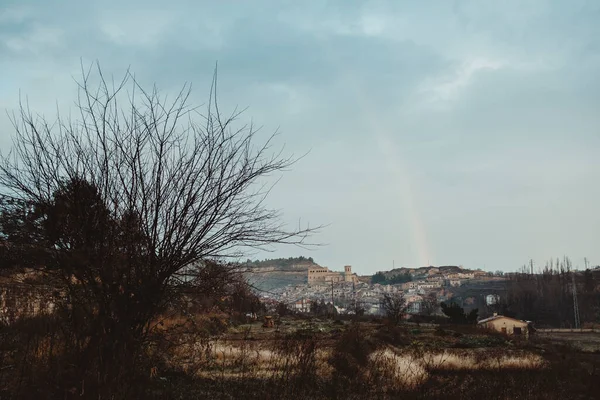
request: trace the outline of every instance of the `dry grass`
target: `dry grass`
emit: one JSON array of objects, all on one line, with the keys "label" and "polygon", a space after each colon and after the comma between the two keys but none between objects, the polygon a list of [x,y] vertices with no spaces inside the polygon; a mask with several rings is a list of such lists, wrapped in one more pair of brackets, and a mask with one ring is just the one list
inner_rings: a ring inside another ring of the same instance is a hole
[{"label": "dry grass", "polygon": [[421,361],[428,370],[467,370],[522,369],[537,369],[544,368],[546,364],[542,357],[536,354],[526,353],[507,353],[506,351],[498,352],[485,351],[479,353],[474,350],[469,351],[456,352],[444,351],[434,354],[430,353],[422,356]]},{"label": "dry grass", "polygon": [[[198,358],[204,357],[206,368],[198,371],[199,376],[210,377],[225,373],[231,377],[251,377],[260,378],[273,377],[285,370],[289,373],[296,373],[301,367],[302,359],[298,353],[290,353],[286,354],[273,348],[264,348],[261,344],[249,342],[237,343],[229,343],[225,341],[215,341],[210,344],[208,353],[204,347],[198,349],[202,354]],[[314,359],[315,373],[322,375],[328,375],[332,372],[327,364],[327,360],[330,354],[330,350],[324,349],[315,349]]]},{"label": "dry grass", "polygon": [[438,352],[423,352],[416,354],[411,350],[402,352],[397,349],[389,347],[373,352],[370,356],[370,366],[369,375],[380,381],[385,381],[398,390],[407,390],[414,389],[426,382],[431,374],[436,371],[475,371],[516,369],[523,370],[537,370],[545,367],[547,363],[538,355],[533,354],[507,355],[491,355],[484,357],[473,355],[468,352],[454,353],[446,351]]},{"label": "dry grass", "polygon": [[[543,358],[534,346],[516,346],[465,348],[456,348],[451,345],[462,338],[446,337],[440,338],[424,330],[417,333],[400,329],[397,334],[403,336],[403,340],[382,340],[370,326],[346,325],[338,332],[324,333],[313,328],[314,334],[295,325],[296,332],[283,333],[270,330],[254,329],[242,325],[224,335],[211,336],[178,327],[185,325],[185,319],[167,321],[164,333],[169,339],[167,345],[153,347],[150,359],[158,362],[144,367],[158,366],[157,374],[144,381],[155,398],[234,398],[242,393],[249,398],[410,398],[418,393],[423,394],[422,398],[438,398],[443,395],[449,398],[472,398],[476,395],[485,397],[504,389],[504,394],[520,393],[522,385],[533,385],[532,393],[559,395],[561,385],[577,383],[582,394],[594,389],[582,377],[597,374],[593,368],[585,374],[564,375],[569,371],[579,371],[575,361],[567,367],[564,360],[570,353],[552,358],[546,351]],[[45,354],[62,351],[60,345],[42,337],[29,347],[29,360],[42,363]],[[536,398],[532,394],[521,398]],[[149,374],[143,371],[147,379]]]},{"label": "dry grass", "polygon": [[[216,380],[243,380],[254,379],[270,381],[288,380],[307,372],[307,367],[313,373],[324,379],[329,379],[333,376],[334,368],[329,361],[335,349],[325,346],[312,348],[304,347],[308,342],[300,340],[282,339],[282,342],[269,341],[237,340],[213,340],[191,343],[179,349],[184,358],[171,359],[171,367],[185,365],[184,370],[201,378]],[[523,352],[485,349],[478,351],[474,349],[460,350],[421,351],[413,348],[399,348],[392,346],[386,346],[370,353],[367,364],[363,370],[363,379],[371,386],[385,388],[386,392],[415,390],[430,379],[431,374],[441,371],[537,370],[546,367],[546,363],[540,355]]]},{"label": "dry grass", "polygon": [[557,344],[564,344],[572,347],[584,352],[592,353],[596,352],[600,352],[600,334],[598,333],[561,332],[543,332],[538,334],[538,338],[548,340]]},{"label": "dry grass", "polygon": [[428,372],[419,360],[416,360],[407,355],[400,355],[388,348],[382,350],[378,350],[371,354],[370,361],[369,375],[372,377],[376,376],[376,380],[387,382],[393,389],[400,390],[413,389],[425,382],[428,377]]}]

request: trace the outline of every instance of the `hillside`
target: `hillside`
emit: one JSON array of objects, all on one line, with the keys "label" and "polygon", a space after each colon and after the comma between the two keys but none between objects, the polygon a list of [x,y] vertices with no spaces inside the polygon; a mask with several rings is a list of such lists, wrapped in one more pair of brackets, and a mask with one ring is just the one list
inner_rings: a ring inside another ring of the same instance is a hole
[{"label": "hillside", "polygon": [[290,285],[307,283],[307,269],[318,266],[311,257],[295,257],[249,261],[245,264],[248,268],[248,272],[245,275],[249,282],[257,288],[261,290],[272,290],[279,287]]},{"label": "hillside", "polygon": [[[316,267],[320,266],[310,257],[295,257],[259,260],[248,260],[244,265],[249,269],[245,275],[249,282],[258,289],[267,291],[286,286],[306,283],[307,279],[307,270],[312,267]],[[429,276],[440,273],[446,274],[472,271],[458,266],[442,266],[438,267],[430,266],[425,267],[409,268],[405,267],[393,269],[389,271],[383,271],[376,273],[385,277],[381,282],[387,281],[387,283],[401,283],[405,281],[420,279]],[[372,278],[371,276],[365,276],[361,279],[370,283]],[[399,279],[403,277],[407,279]]]},{"label": "hillside", "polygon": [[409,275],[414,278],[424,277],[440,273],[448,274],[451,273],[468,272],[472,270],[463,268],[460,266],[441,266],[437,267],[431,266],[424,266],[426,267],[408,268],[406,267],[396,268],[389,271],[381,271],[388,279],[398,275]]}]

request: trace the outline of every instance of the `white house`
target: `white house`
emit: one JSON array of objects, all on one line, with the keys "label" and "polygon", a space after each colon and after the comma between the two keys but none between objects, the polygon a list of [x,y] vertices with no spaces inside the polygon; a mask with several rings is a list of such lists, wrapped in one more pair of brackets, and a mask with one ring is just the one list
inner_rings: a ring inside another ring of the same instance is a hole
[{"label": "white house", "polygon": [[487,305],[491,305],[498,304],[500,299],[499,295],[495,294],[490,294],[486,296],[486,303]]}]

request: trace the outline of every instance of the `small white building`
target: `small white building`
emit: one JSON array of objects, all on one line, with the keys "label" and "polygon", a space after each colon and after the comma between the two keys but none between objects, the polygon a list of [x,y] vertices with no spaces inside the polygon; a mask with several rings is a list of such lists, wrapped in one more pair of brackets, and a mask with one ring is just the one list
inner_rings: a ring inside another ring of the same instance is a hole
[{"label": "small white building", "polygon": [[486,303],[488,306],[498,304],[500,300],[500,296],[496,294],[490,294],[486,296]]}]

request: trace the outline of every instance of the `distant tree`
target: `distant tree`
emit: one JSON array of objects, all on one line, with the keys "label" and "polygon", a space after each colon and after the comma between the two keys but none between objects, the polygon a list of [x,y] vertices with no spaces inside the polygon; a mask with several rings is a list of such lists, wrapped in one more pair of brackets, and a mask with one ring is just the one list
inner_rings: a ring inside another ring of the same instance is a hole
[{"label": "distant tree", "polygon": [[371,281],[372,284],[383,283],[386,281],[386,276],[381,272],[377,272],[372,276]]},{"label": "distant tree", "polygon": [[397,324],[401,322],[408,308],[408,305],[403,293],[386,293],[380,301],[380,306],[383,311],[393,324]]},{"label": "distant tree", "polygon": [[447,303],[443,301],[440,305],[443,313],[450,318],[450,322],[460,324],[469,323],[473,323],[477,321],[478,315],[478,309],[473,309],[467,314],[462,307],[455,302],[453,301]]},{"label": "distant tree", "polygon": [[524,266],[519,272],[510,274],[506,283],[507,287],[506,304],[518,319],[534,321],[538,327],[572,327],[574,323],[572,286],[574,277],[577,286],[580,315],[582,322],[598,322],[597,315],[592,311],[591,306],[594,301],[594,296],[586,297],[585,282],[585,274],[573,270],[571,261],[567,256],[562,259],[551,259],[546,263],[544,268],[535,269],[532,262]]},{"label": "distant tree", "polygon": [[310,303],[310,313],[316,316],[322,316],[327,315],[328,311],[327,305],[326,304],[322,298],[320,301],[314,300],[313,299]]},{"label": "distant tree", "polygon": [[231,309],[236,312],[243,313],[257,313],[264,308],[258,296],[254,293],[252,291],[246,282],[240,281],[234,285],[231,297]]},{"label": "distant tree", "polygon": [[276,310],[277,314],[281,317],[283,316],[287,316],[293,314],[293,312],[288,305],[284,302],[279,302],[277,305]]},{"label": "distant tree", "polygon": [[322,299],[319,300],[312,300],[310,303],[310,313],[316,316],[323,317],[330,316],[338,314],[337,310],[332,303],[327,303]]},{"label": "distant tree", "polygon": [[365,303],[362,300],[358,299],[348,298],[346,302],[344,302],[342,306],[345,308],[347,313],[350,314],[360,316],[364,315],[366,311]]},{"label": "distant tree", "polygon": [[362,316],[364,315],[366,311],[366,307],[364,302],[359,300],[356,300],[353,304],[351,308],[355,315],[358,316]]},{"label": "distant tree", "polygon": [[389,278],[382,272],[378,272],[372,276],[371,281],[372,284],[377,284],[377,283],[386,285],[397,284],[408,282],[412,281],[412,277],[409,272],[405,273],[397,274]]},{"label": "distant tree", "polygon": [[254,266],[269,266],[290,267],[301,263],[308,262],[315,263],[312,257],[307,258],[303,256],[298,257],[278,258],[272,259],[256,260],[252,262],[248,260],[247,264],[250,264]]},{"label": "distant tree", "polygon": [[338,311],[334,305],[330,302],[329,302],[325,304],[326,310],[326,315],[334,317],[338,315]]},{"label": "distant tree", "polygon": [[423,298],[421,311],[422,309],[422,314],[425,315],[429,316],[435,314],[439,308],[439,303],[437,299],[437,294],[433,292],[427,295],[427,296]]},{"label": "distant tree", "polygon": [[455,302],[452,301],[448,303],[442,301],[441,306],[442,311],[445,315],[449,317],[450,321],[457,324],[473,324],[477,322],[478,316],[478,309],[472,309],[469,313],[465,313],[464,309]]},{"label": "distant tree", "polygon": [[230,305],[225,304],[224,300],[233,294],[237,286],[247,286],[247,283],[234,267],[208,260],[194,267],[194,276],[192,281],[186,283],[185,297],[193,303],[193,312],[203,312],[210,311],[214,306],[224,311],[230,311]]},{"label": "distant tree", "polygon": [[584,284],[584,292],[587,293],[592,293],[595,291],[596,285],[595,279],[593,274],[591,270],[587,269],[584,272],[583,280]]},{"label": "distant tree", "polygon": [[517,315],[510,307],[505,301],[501,301],[496,305],[498,306],[497,311],[498,309],[497,314],[513,318],[517,318]]},{"label": "distant tree", "polygon": [[466,313],[465,319],[466,323],[470,324],[474,324],[477,322],[478,316],[478,311],[480,311],[476,308],[474,309],[472,309],[467,315]]},{"label": "distant tree", "polygon": [[442,312],[449,318],[451,322],[456,323],[461,323],[465,322],[466,317],[463,308],[453,301],[447,303],[442,301],[441,305],[440,303]]},{"label": "distant tree", "polygon": [[393,276],[389,279],[388,279],[386,283],[391,284],[399,284],[408,282],[412,281],[412,276],[410,273],[406,272],[407,273],[398,274]]}]

